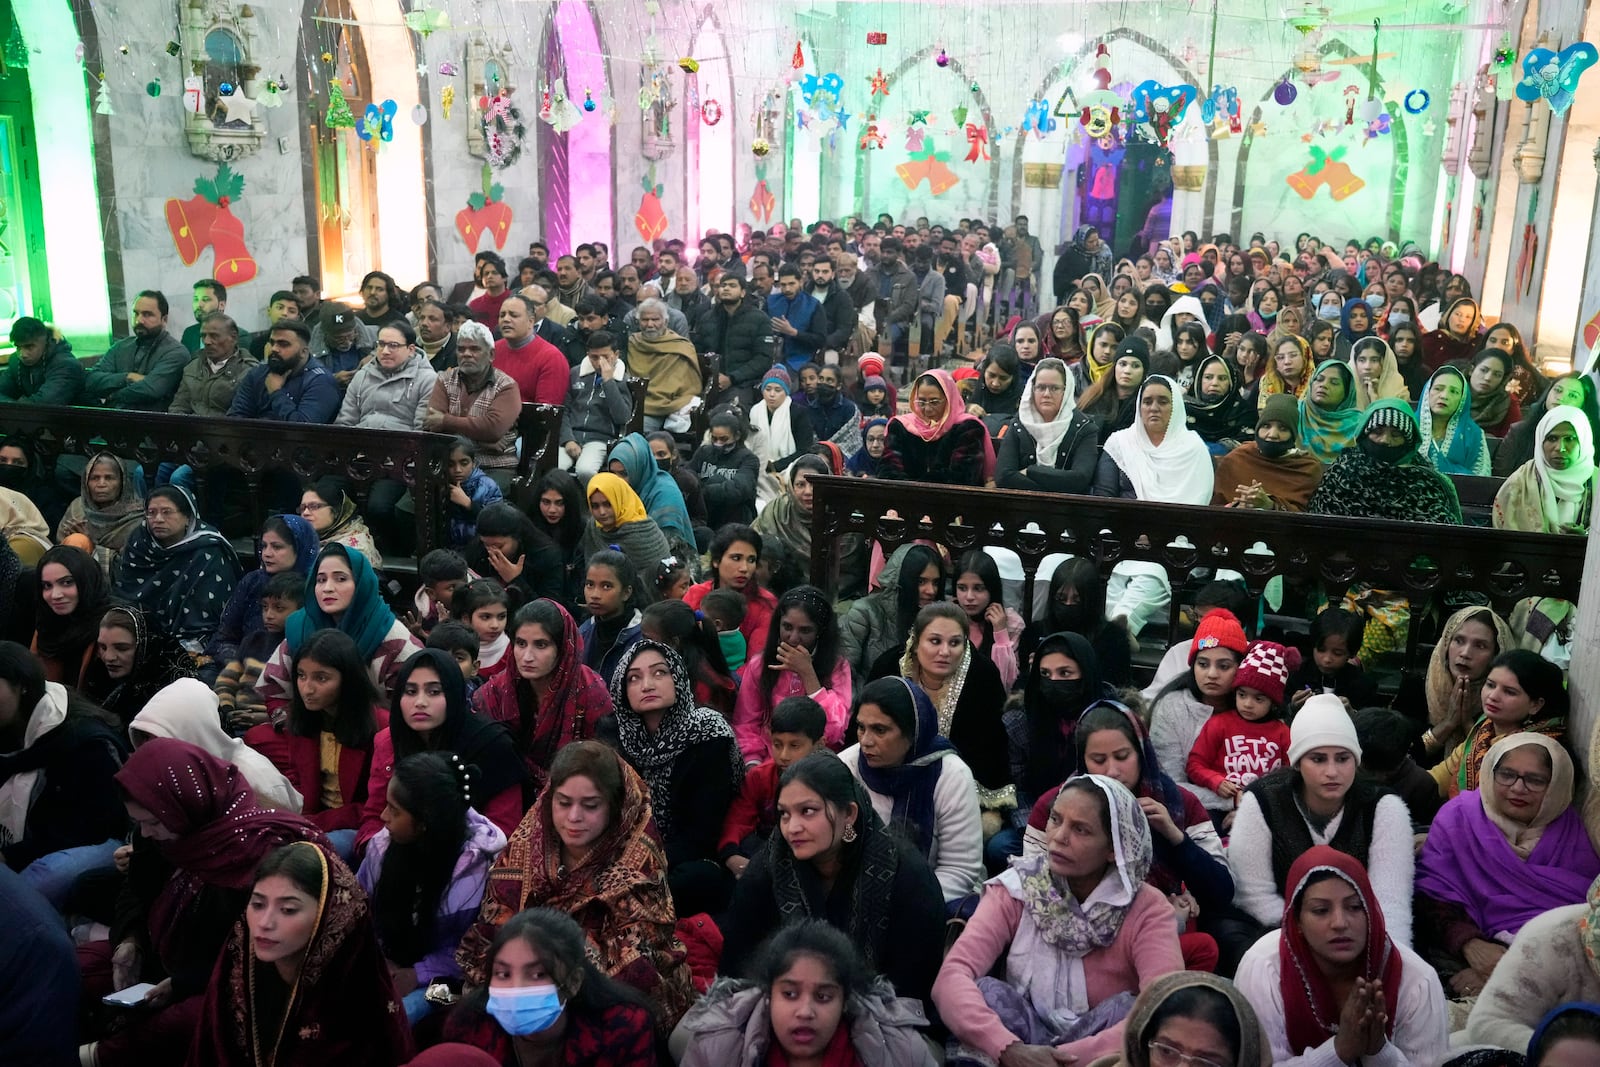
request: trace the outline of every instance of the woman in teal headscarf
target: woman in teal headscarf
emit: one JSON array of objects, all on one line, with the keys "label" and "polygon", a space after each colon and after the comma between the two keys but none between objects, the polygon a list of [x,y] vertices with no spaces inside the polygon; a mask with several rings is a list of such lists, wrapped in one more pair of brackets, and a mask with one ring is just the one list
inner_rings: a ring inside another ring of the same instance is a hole
[{"label": "woman in teal headscarf", "polygon": [[1442,474],[1489,476],[1491,472],[1491,458],[1483,431],[1473,419],[1470,410],[1470,385],[1464,372],[1452,365],[1438,368],[1429,380],[1417,407],[1417,414],[1421,436],[1421,453],[1432,466]]},{"label": "woman in teal headscarf", "polygon": [[648,515],[670,537],[675,536],[688,545],[695,545],[695,535],[682,492],[670,474],[659,467],[645,436],[636,432],[623,437],[613,448],[608,458],[608,469],[625,479],[641,499]]},{"label": "woman in teal headscarf", "polygon": [[274,719],[289,703],[294,683],[291,671],[295,655],[304,643],[319,630],[336,629],[349,635],[368,664],[369,676],[387,701],[398,668],[423,646],[395,616],[382,596],[376,574],[363,554],[336,542],[322,548],[307,580],[305,604],[285,621],[285,638],[263,668],[257,688]]},{"label": "woman in teal headscarf", "polygon": [[1330,359],[1316,369],[1307,393],[1300,401],[1301,445],[1322,463],[1332,463],[1355,439],[1365,421],[1365,413],[1358,408],[1354,375],[1347,364]]}]

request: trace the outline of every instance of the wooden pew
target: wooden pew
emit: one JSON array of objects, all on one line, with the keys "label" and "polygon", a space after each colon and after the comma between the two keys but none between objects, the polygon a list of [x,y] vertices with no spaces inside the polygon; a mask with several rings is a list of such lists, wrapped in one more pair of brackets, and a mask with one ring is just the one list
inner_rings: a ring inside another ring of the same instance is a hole
[{"label": "wooden pew", "polygon": [[[881,541],[886,554],[908,540],[929,540],[945,546],[954,557],[971,548],[1006,547],[1021,557],[1025,575],[1023,618],[1031,618],[1036,570],[1045,555],[1065,552],[1093,559],[1107,575],[1121,560],[1143,560],[1162,565],[1176,591],[1195,567],[1226,568],[1243,574],[1251,596],[1258,601],[1268,580],[1280,574],[1291,588],[1325,591],[1334,600],[1360,580],[1410,596],[1415,620],[1449,592],[1473,592],[1485,596],[1504,616],[1519,598],[1545,595],[1577,602],[1587,540],[1580,537],[1183,505],[1008,490],[980,489],[869,479],[817,476],[810,479],[814,489],[812,582],[830,593],[838,588],[838,538],[853,533]],[[1410,626],[1404,663],[1416,664],[1420,626]],[[1174,595],[1169,623],[1175,622],[1181,598]],[[882,517],[892,508],[900,518]]]},{"label": "wooden pew", "polygon": [[543,475],[557,466],[561,448],[560,435],[563,410],[562,406],[523,403],[518,422],[518,433],[523,446],[507,498],[530,515],[537,504],[536,487]]},{"label": "wooden pew", "polygon": [[1484,476],[1450,475],[1449,478],[1456,490],[1466,525],[1484,527],[1492,525],[1493,504],[1496,495],[1503,484],[1502,478]]},{"label": "wooden pew", "polygon": [[270,471],[286,471],[302,482],[330,475],[346,479],[356,500],[364,503],[374,481],[396,479],[410,487],[416,508],[419,554],[444,545],[446,474],[452,436],[434,433],[384,430],[235,418],[215,418],[97,408],[11,404],[0,407],[0,432],[25,438],[45,465],[52,466],[61,455],[86,456],[102,449],[144,465],[168,461],[193,466],[200,487],[221,467],[243,479],[253,514],[266,516],[270,503],[264,496],[264,476]]}]

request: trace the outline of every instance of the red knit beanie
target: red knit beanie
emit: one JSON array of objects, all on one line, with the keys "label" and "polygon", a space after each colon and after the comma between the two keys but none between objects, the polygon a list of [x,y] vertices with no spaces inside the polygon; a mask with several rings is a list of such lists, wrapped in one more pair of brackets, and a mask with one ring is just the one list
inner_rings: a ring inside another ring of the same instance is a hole
[{"label": "red knit beanie", "polygon": [[1192,641],[1188,660],[1192,667],[1199,652],[1220,647],[1231,650],[1241,657],[1248,651],[1249,642],[1238,619],[1229,611],[1219,608],[1208,612],[1201,621]]},{"label": "red knit beanie", "polygon": [[1262,693],[1279,709],[1283,708],[1288,677],[1298,666],[1299,656],[1296,651],[1270,641],[1257,641],[1249,650],[1236,672],[1234,679],[1234,689],[1247,687]]}]

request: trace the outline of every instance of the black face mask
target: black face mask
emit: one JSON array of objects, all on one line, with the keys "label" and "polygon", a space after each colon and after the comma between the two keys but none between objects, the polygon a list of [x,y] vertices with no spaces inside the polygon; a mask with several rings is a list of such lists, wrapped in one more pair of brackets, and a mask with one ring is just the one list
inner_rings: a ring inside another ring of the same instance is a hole
[{"label": "black face mask", "polygon": [[672,464],[670,459],[657,458],[656,460],[656,464],[659,470],[665,472],[670,472]]},{"label": "black face mask", "polygon": [[1062,709],[1075,708],[1083,702],[1086,686],[1085,680],[1081,678],[1068,680],[1048,679],[1041,678],[1039,684],[1040,694],[1047,706],[1053,709]]},{"label": "black face mask", "polygon": [[1258,451],[1262,456],[1268,459],[1278,459],[1287,454],[1294,446],[1293,440],[1271,441],[1263,439],[1258,436],[1256,440]]},{"label": "black face mask", "polygon": [[1084,634],[1096,620],[1089,606],[1081,603],[1068,605],[1059,603],[1052,606],[1050,614],[1052,622],[1058,629]]},{"label": "black face mask", "polygon": [[1379,445],[1364,434],[1357,439],[1357,445],[1364,454],[1370,458],[1384,463],[1397,463],[1416,451],[1416,444],[1406,443],[1395,445]]},{"label": "black face mask", "polygon": [[819,382],[815,388],[815,397],[821,404],[830,405],[837,399],[839,391],[837,386]]},{"label": "black face mask", "polygon": [[28,483],[28,469],[22,466],[6,465],[0,465],[0,487],[9,489],[20,490]]}]

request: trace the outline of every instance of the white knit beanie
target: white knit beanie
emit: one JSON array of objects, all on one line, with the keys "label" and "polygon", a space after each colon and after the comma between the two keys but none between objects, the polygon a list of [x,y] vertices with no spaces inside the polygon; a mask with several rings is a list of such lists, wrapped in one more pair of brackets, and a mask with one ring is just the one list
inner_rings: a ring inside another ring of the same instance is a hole
[{"label": "white knit beanie", "polygon": [[1319,694],[1310,697],[1296,714],[1291,725],[1291,738],[1288,754],[1289,766],[1293,766],[1307,753],[1317,748],[1328,747],[1344,748],[1352,752],[1359,763],[1362,751],[1354,723],[1339,697],[1329,694]]}]

